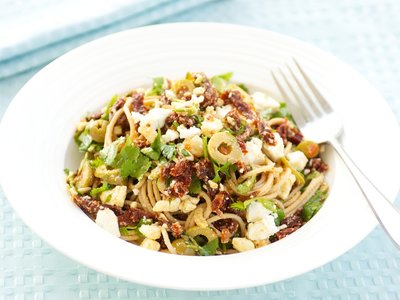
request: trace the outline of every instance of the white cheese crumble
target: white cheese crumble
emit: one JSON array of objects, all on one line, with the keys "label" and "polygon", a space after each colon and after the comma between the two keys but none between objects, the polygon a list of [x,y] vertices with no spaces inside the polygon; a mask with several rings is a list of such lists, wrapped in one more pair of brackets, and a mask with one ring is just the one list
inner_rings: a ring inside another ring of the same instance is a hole
[{"label": "white cheese crumble", "polygon": [[166,118],[174,112],[172,110],[163,108],[153,108],[145,115],[141,117],[139,114],[132,115],[135,121],[140,119],[140,125],[137,132],[141,133],[151,144],[154,141],[157,135],[157,129],[163,127],[165,123]]},{"label": "white cheese crumble", "polygon": [[115,186],[113,189],[105,191],[100,194],[100,199],[103,204],[106,203],[104,204],[114,205],[119,207],[123,207],[127,193],[127,186]]},{"label": "white cheese crumble", "polygon": [[305,155],[302,151],[295,151],[290,153],[289,153],[286,155],[289,162],[297,171],[302,171],[305,167],[308,161],[307,157]]},{"label": "white cheese crumble", "polygon": [[193,94],[194,94],[198,96],[201,95],[203,95],[205,91],[205,88],[203,87],[196,87],[195,89],[194,87]]},{"label": "white cheese crumble", "polygon": [[168,129],[165,134],[161,136],[161,138],[164,143],[168,143],[175,140],[179,138],[179,133],[177,131],[170,129]]},{"label": "white cheese crumble", "polygon": [[179,210],[179,208],[181,201],[179,198],[175,198],[175,199],[168,201],[170,200],[161,200],[157,202],[156,203],[153,208],[153,211],[158,212],[164,212],[162,211],[169,212],[175,212]]},{"label": "white cheese crumble", "polygon": [[225,105],[227,106],[217,107],[216,110],[216,117],[220,119],[226,118],[224,117],[232,110],[232,106],[230,105]]},{"label": "white cheese crumble", "polygon": [[145,238],[140,245],[140,246],[150,250],[157,251],[160,249],[160,243],[157,242],[157,241],[147,238]]},{"label": "white cheese crumble", "polygon": [[273,133],[276,144],[274,145],[266,145],[265,147],[267,154],[273,161],[277,161],[278,160],[284,156],[284,144],[282,139],[279,133],[275,132]]},{"label": "white cheese crumble", "polygon": [[118,224],[118,220],[116,216],[113,211],[107,208],[100,210],[97,212],[96,221],[95,219],[96,224],[108,232],[118,237],[120,237],[120,233]]},{"label": "white cheese crumble", "polygon": [[246,238],[240,238],[236,237],[232,239],[232,244],[233,248],[240,252],[242,252],[254,249],[255,247],[254,243],[250,240]]},{"label": "white cheese crumble", "polygon": [[281,185],[280,190],[278,194],[278,198],[279,197],[284,200],[286,200],[291,190],[293,185],[296,180],[296,177],[292,174],[290,174],[290,175],[286,182],[285,182]]},{"label": "white cheese crumble", "polygon": [[183,197],[180,204],[180,210],[184,213],[188,213],[196,209],[197,205],[199,201],[199,198],[192,197],[188,195],[187,195]]},{"label": "white cheese crumble", "polygon": [[223,127],[222,121],[216,118],[213,115],[207,114],[204,117],[204,121],[202,122],[201,129],[201,133],[209,137],[211,136],[222,129]]},{"label": "white cheese crumble", "polygon": [[247,222],[254,222],[259,221],[265,218],[269,215],[273,213],[272,212],[266,209],[260,202],[254,201],[250,203],[251,204],[247,207],[246,214],[246,218]]},{"label": "white cheese crumble", "polygon": [[134,123],[139,123],[144,117],[145,116],[141,114],[141,113],[133,111],[131,114],[134,121]]},{"label": "white cheese crumble", "polygon": [[246,142],[246,148],[248,152],[244,155],[243,160],[245,164],[249,165],[253,165],[260,164],[264,163],[266,158],[262,151],[262,147],[263,143],[259,138],[253,137],[250,141]]},{"label": "white cheese crumble", "polygon": [[178,131],[180,135],[180,138],[183,139],[190,138],[197,135],[200,135],[201,131],[200,129],[194,126],[189,128],[187,128],[183,125],[179,125],[177,128]]},{"label": "white cheese crumble", "polygon": [[146,225],[148,224],[144,224],[140,226],[139,230],[145,237],[150,239],[155,240],[159,239],[161,236],[161,227],[158,225],[154,224]]},{"label": "white cheese crumble", "polygon": [[184,149],[185,149],[191,153],[193,155],[197,157],[202,157],[203,155],[203,142],[200,136],[196,135],[190,138],[186,138],[183,143]]},{"label": "white cheese crumble", "polygon": [[260,203],[254,200],[247,209],[246,214],[246,219],[249,223],[247,227],[247,235],[246,233],[247,238],[254,241],[259,240],[264,240],[279,231],[278,227],[275,224],[275,219],[276,215],[271,211],[267,209]]},{"label": "white cheese crumble", "polygon": [[274,112],[278,111],[280,107],[280,103],[276,100],[262,92],[255,92],[252,96],[253,101],[255,109],[258,111],[263,111],[268,109],[272,112]]},{"label": "white cheese crumble", "polygon": [[173,99],[176,97],[175,93],[171,90],[168,89],[164,91],[166,97],[172,100]]}]

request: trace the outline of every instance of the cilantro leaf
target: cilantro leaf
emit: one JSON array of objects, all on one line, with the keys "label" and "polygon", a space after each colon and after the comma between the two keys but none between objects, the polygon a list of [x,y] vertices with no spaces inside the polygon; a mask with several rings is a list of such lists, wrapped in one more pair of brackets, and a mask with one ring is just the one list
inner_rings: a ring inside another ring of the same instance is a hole
[{"label": "cilantro leaf", "polygon": [[151,145],[151,147],[155,152],[160,153],[161,153],[161,145],[162,147],[161,138],[161,131],[159,128],[158,131],[156,138]]},{"label": "cilantro leaf", "polygon": [[213,255],[215,254],[217,249],[218,249],[219,243],[219,242],[218,238],[217,238],[213,240],[208,242],[207,244],[199,248],[199,254],[203,256]]},{"label": "cilantro leaf", "polygon": [[114,164],[118,166],[120,166],[122,165],[124,161],[130,160],[135,161],[138,157],[140,153],[140,151],[138,147],[132,146],[131,141],[128,139],[120,152],[116,157]]},{"label": "cilantro leaf", "polygon": [[237,201],[237,202],[232,203],[230,207],[233,209],[242,211],[246,210],[246,208],[244,204],[245,203],[241,201]]},{"label": "cilantro leaf", "polygon": [[176,152],[176,149],[174,145],[170,145],[166,144],[161,146],[161,152],[163,156],[169,160],[171,160],[174,156]]},{"label": "cilantro leaf", "polygon": [[162,77],[155,77],[157,78],[153,78],[153,85],[151,90],[147,93],[145,94],[148,96],[154,96],[161,95],[163,90],[162,85],[163,87],[164,82],[164,78]]},{"label": "cilantro leaf", "polygon": [[327,191],[324,191],[318,190],[306,203],[303,207],[302,213],[302,217],[304,221],[308,221],[319,211],[322,206],[323,201],[327,198]]},{"label": "cilantro leaf", "polygon": [[192,194],[198,194],[201,192],[202,186],[201,188],[201,183],[198,177],[194,175],[193,174],[191,183],[189,187],[189,192]]},{"label": "cilantro leaf", "polygon": [[161,154],[155,151],[150,147],[146,147],[146,148],[141,149],[141,152],[148,157],[153,160],[158,160],[160,155]]},{"label": "cilantro leaf", "polygon": [[101,187],[95,188],[90,191],[90,195],[91,197],[95,197],[99,194],[105,191],[112,189],[112,185],[109,184],[105,182],[103,182]]},{"label": "cilantro leaf", "polygon": [[241,83],[237,84],[239,87],[247,93],[249,92],[249,90],[245,84]]},{"label": "cilantro leaf", "polygon": [[226,81],[230,81],[233,75],[233,72],[229,72],[222,74],[216,76],[220,78],[221,78]]},{"label": "cilantro leaf", "polygon": [[251,190],[252,189],[254,184],[256,180],[256,177],[254,176],[252,177],[244,182],[243,182],[237,186],[237,191],[238,189],[239,194],[243,195],[247,195]]},{"label": "cilantro leaf", "polygon": [[237,166],[228,162],[227,161],[224,165],[220,166],[215,162],[212,160],[215,176],[212,181],[213,181],[217,183],[221,181],[220,172],[222,172],[228,178],[230,178],[230,175],[231,171],[235,172],[237,168]]},{"label": "cilantro leaf", "polygon": [[70,169],[66,168],[64,168],[64,171],[65,175],[69,175],[70,171]]},{"label": "cilantro leaf", "polygon": [[204,246],[200,246],[197,241],[193,237],[189,236],[183,236],[187,245],[187,247],[192,249],[197,253],[202,256],[205,256],[214,255],[219,246],[219,239],[217,238],[211,241],[207,242]]},{"label": "cilantro leaf", "polygon": [[182,149],[181,152],[184,157],[191,157],[191,156],[190,152],[185,149]]},{"label": "cilantro leaf", "polygon": [[285,217],[285,215],[284,210],[280,209],[277,209],[276,213],[277,215],[277,219],[276,217],[275,222],[276,226],[278,226],[282,223],[281,222]]},{"label": "cilantro leaf", "polygon": [[102,114],[102,119],[109,120],[109,114],[112,107],[114,105],[118,98],[118,95],[114,95],[111,99],[107,105],[106,109],[103,115]]},{"label": "cilantro leaf", "polygon": [[160,157],[162,144],[161,141],[161,133],[160,129],[158,129],[158,133],[154,141],[153,142],[150,147],[145,148],[141,150],[141,152],[150,158],[154,160],[158,160]]},{"label": "cilantro leaf", "polygon": [[96,168],[104,164],[104,161],[99,157],[95,158],[97,159],[91,160],[90,159],[89,164],[92,168]]},{"label": "cilantro leaf", "polygon": [[256,201],[260,203],[267,209],[275,213],[277,213],[277,209],[276,204],[272,201],[264,197],[255,197],[257,198],[252,198],[242,202],[243,201],[238,201],[231,204],[231,208],[233,208],[239,210],[246,210],[249,205],[254,201]]},{"label": "cilantro leaf", "polygon": [[150,168],[151,164],[150,159],[143,155],[140,155],[137,160],[133,168],[130,173],[130,176],[135,178],[138,179],[142,177],[148,170]]},{"label": "cilantro leaf", "polygon": [[141,153],[139,148],[131,144],[131,142],[129,138],[120,152],[116,157],[114,164],[115,166],[120,168],[120,172],[122,177],[126,177],[130,176],[134,178],[138,179],[145,174],[150,167],[151,163],[148,157]]},{"label": "cilantro leaf", "polygon": [[211,78],[211,82],[218,91],[221,92],[226,88],[227,83],[227,81],[228,83],[233,75],[232,71],[227,73],[214,76]]},{"label": "cilantro leaf", "polygon": [[133,234],[132,233],[132,232],[142,238],[145,236],[139,231],[139,228],[143,225],[148,225],[152,224],[152,221],[148,219],[144,218],[141,218],[136,224],[132,226],[127,226],[121,227],[119,228],[121,235],[125,236]]}]

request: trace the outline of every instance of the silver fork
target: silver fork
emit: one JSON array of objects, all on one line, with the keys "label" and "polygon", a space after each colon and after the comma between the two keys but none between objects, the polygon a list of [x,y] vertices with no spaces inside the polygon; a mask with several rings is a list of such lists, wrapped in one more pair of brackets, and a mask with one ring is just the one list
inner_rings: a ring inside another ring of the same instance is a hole
[{"label": "silver fork", "polygon": [[[297,124],[306,137],[318,143],[329,143],[336,151],[347,166],[378,220],[388,235],[396,245],[400,248],[400,212],[365,175],[357,166],[345,151],[337,138],[343,133],[343,125],[340,117],[322,95],[295,59],[293,59],[297,72],[287,64],[286,66],[289,71],[287,76],[279,67],[280,76],[275,72],[271,71],[272,76]],[[286,85],[293,96],[290,96],[284,86]],[[283,78],[283,81],[278,80],[279,77]]]}]

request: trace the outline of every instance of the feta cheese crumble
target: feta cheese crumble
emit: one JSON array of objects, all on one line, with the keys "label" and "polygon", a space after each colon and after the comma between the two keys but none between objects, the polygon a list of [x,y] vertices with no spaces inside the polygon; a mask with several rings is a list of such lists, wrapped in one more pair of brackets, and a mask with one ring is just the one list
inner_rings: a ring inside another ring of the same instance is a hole
[{"label": "feta cheese crumble", "polygon": [[307,157],[305,155],[302,151],[296,151],[287,154],[287,158],[290,164],[298,171],[302,171],[305,167],[308,161]]},{"label": "feta cheese crumble", "polygon": [[284,156],[284,144],[282,139],[278,132],[274,132],[273,135],[274,135],[274,139],[276,142],[276,144],[274,145],[266,145],[265,147],[267,154],[273,161],[277,161],[278,160]]},{"label": "feta cheese crumble", "polygon": [[243,160],[246,165],[255,165],[264,163],[266,159],[265,155],[262,152],[262,147],[263,143],[259,138],[253,137],[251,140],[245,143],[246,147],[246,148],[248,152],[244,155]]},{"label": "feta cheese crumble", "polygon": [[255,92],[252,96],[255,109],[260,112],[268,109],[273,113],[279,110],[280,106],[280,103],[276,100],[262,92]]},{"label": "feta cheese crumble", "polygon": [[96,224],[108,232],[115,236],[120,237],[120,233],[118,224],[118,220],[116,216],[113,211],[107,208],[98,211],[97,214],[95,221]]}]

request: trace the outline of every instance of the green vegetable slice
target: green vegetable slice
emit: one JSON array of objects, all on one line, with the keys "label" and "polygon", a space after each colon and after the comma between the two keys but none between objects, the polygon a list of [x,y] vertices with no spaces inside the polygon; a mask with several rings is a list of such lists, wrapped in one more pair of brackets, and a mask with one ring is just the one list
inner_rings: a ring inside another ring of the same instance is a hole
[{"label": "green vegetable slice", "polygon": [[118,95],[114,95],[111,99],[107,105],[106,109],[102,116],[102,119],[109,120],[109,114],[112,107],[114,105],[118,98]]},{"label": "green vegetable slice", "polygon": [[95,197],[99,194],[105,191],[109,190],[113,188],[113,186],[105,182],[103,182],[101,187],[95,188],[90,191],[90,195],[91,197]]},{"label": "green vegetable slice", "polygon": [[327,198],[327,191],[324,191],[318,190],[306,203],[303,207],[302,213],[302,217],[304,221],[308,221],[319,211],[322,206],[323,201]]},{"label": "green vegetable slice", "polygon": [[157,78],[153,78],[153,85],[151,90],[146,93],[146,96],[154,96],[161,95],[163,90],[162,85],[163,87],[164,82],[164,78],[162,77],[155,77]]}]

